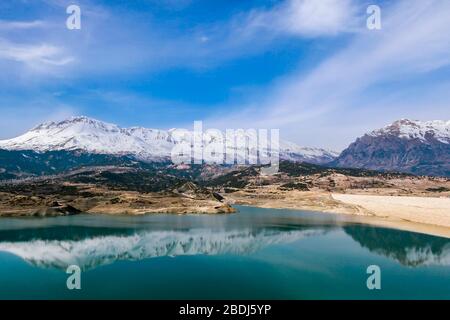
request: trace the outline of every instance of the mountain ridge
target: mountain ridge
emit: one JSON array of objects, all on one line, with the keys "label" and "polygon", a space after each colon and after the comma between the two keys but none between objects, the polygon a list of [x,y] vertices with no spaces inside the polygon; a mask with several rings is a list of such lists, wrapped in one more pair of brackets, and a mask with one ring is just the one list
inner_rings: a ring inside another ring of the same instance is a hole
[{"label": "mountain ridge", "polygon": [[[170,157],[171,151],[176,144],[190,140],[191,136],[187,134],[182,135],[174,134],[176,129],[164,130],[140,127],[122,128],[117,125],[82,116],[78,116],[57,122],[53,121],[40,124],[18,137],[6,140],[0,140],[0,149],[11,150],[31,150],[40,152],[65,150],[69,151],[80,150],[100,154],[133,155],[142,160],[149,160],[153,161],[166,160]],[[306,161],[319,164],[331,161],[339,154],[335,152],[318,148],[302,147],[287,141],[280,141],[280,158],[296,161]],[[215,143],[211,138],[206,144]]]},{"label": "mountain ridge", "polygon": [[[42,123],[16,138],[0,141],[0,150],[12,154],[1,154],[2,159],[9,160],[0,167],[0,174],[5,178],[13,177],[8,173],[14,172],[20,174],[19,164],[12,162],[15,153],[22,157],[35,157],[32,174],[38,174],[39,169],[44,173],[52,173],[52,165],[63,166],[60,160],[73,158],[74,162],[83,165],[94,163],[118,164],[129,164],[134,159],[138,161],[164,163],[169,162],[172,148],[180,143],[191,142],[192,132],[173,129],[165,130],[140,127],[121,128],[117,125],[82,116],[67,119],[62,121]],[[343,167],[387,171],[395,171],[423,175],[450,176],[450,121],[440,120],[425,121],[400,119],[382,128],[371,131],[359,137],[340,154],[325,149],[304,147],[288,141],[280,141],[280,160],[287,160],[293,162],[304,162],[335,167]],[[217,142],[212,135],[204,134],[205,145]],[[31,154],[20,154],[21,151],[31,151],[44,154],[42,156]],[[47,161],[49,166],[36,165],[39,159]],[[67,155],[51,154],[51,152],[66,151]],[[94,157],[79,157],[79,153],[90,154]],[[246,145],[245,152],[255,151]],[[238,134],[249,137],[248,133],[242,132]],[[236,147],[232,152],[243,151]],[[121,158],[118,162],[110,157]],[[59,157],[58,163],[54,161],[54,157]],[[103,155],[111,158],[97,157]]]}]

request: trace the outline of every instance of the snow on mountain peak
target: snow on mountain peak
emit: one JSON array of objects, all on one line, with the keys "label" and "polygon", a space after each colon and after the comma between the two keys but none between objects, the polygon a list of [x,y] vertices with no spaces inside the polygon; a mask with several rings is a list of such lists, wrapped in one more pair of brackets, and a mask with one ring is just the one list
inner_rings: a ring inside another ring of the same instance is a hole
[{"label": "snow on mountain peak", "polygon": [[[192,133],[183,131],[153,129],[140,127],[122,128],[116,125],[83,116],[76,116],[57,122],[53,121],[40,124],[24,134],[12,139],[0,141],[0,149],[15,150],[32,150],[40,152],[58,150],[82,150],[93,153],[125,155],[125,154],[134,155],[142,159],[156,160],[170,157],[171,151],[175,144],[185,141],[190,141]],[[281,158],[290,160],[322,163],[331,161],[337,154],[331,151],[315,148],[306,148],[287,141],[280,141],[280,154]],[[205,144],[215,143],[214,139],[206,135]]]},{"label": "snow on mountain peak", "polygon": [[145,153],[147,147],[145,143],[133,137],[116,125],[85,117],[73,117],[66,120],[55,122],[49,122],[39,125],[21,136],[8,140],[0,141],[0,148],[15,150],[31,150],[40,151],[63,150],[73,150],[80,149],[95,153],[126,154],[140,154]]},{"label": "snow on mountain peak", "polygon": [[71,117],[65,120],[57,122],[53,121],[44,123],[39,125],[30,131],[36,131],[50,129],[55,128],[64,129],[68,127],[76,125],[83,126],[82,125],[95,127],[99,129],[108,131],[109,130],[113,131],[117,131],[118,127],[115,125],[104,122],[84,116],[74,116],[76,117]]},{"label": "snow on mountain peak", "polygon": [[450,121],[437,120],[425,121],[402,119],[394,122],[384,128],[372,131],[369,135],[373,136],[394,135],[400,138],[409,139],[418,139],[422,141],[426,141],[434,139],[446,144],[450,143]]}]

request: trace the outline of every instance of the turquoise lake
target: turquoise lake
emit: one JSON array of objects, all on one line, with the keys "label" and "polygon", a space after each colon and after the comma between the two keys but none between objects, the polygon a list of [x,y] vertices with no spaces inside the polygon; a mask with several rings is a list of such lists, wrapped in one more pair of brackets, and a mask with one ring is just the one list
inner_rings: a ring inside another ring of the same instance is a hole
[{"label": "turquoise lake", "polygon": [[[83,215],[53,218],[30,219],[0,218],[0,299],[450,299],[450,239],[348,222],[343,216],[297,211],[237,207],[240,213],[229,215],[151,215],[135,217],[125,216]],[[367,275],[366,268],[371,265],[378,265],[381,271],[381,290],[369,290],[366,285]],[[66,269],[70,265],[78,265],[81,269],[81,290],[68,290]]]}]

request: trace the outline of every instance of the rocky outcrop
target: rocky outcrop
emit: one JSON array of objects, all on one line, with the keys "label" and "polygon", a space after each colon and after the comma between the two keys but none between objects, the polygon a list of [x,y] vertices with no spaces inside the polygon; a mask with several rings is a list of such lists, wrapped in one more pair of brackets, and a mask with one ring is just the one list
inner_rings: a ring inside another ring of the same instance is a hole
[{"label": "rocky outcrop", "polygon": [[56,206],[39,208],[34,212],[32,212],[32,216],[37,217],[51,217],[60,216],[75,215],[81,213],[81,211],[70,205],[64,205],[62,206],[58,205]]},{"label": "rocky outcrop", "polygon": [[0,216],[43,217],[50,217],[74,215],[81,213],[82,211],[66,203],[65,201],[61,203],[49,197],[35,196],[28,196],[5,193],[1,192],[0,195],[0,206],[1,212]]},{"label": "rocky outcrop", "polygon": [[450,136],[449,131],[450,125],[450,121],[435,121],[425,122],[405,120],[401,120],[395,122],[389,126],[369,133],[359,138],[346,149],[341,154],[331,165],[341,167],[361,168],[385,171],[396,171],[412,173],[417,175],[450,176]]}]

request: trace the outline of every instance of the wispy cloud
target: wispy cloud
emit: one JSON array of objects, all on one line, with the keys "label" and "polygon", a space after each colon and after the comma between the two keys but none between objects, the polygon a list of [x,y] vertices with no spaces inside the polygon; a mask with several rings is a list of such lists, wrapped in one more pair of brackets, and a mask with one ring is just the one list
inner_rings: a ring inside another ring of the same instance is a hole
[{"label": "wispy cloud", "polygon": [[16,30],[32,29],[37,28],[43,27],[47,24],[45,22],[40,20],[28,21],[14,21],[0,20],[0,30],[9,30],[7,31]]},{"label": "wispy cloud", "polygon": [[[138,110],[134,119],[141,120],[144,110],[156,110],[154,118],[161,114],[174,112],[170,106],[198,109],[194,102],[180,101],[176,85],[168,90],[165,86],[166,97],[158,100],[158,92],[151,87],[151,78],[165,70],[187,70],[194,76],[205,69],[213,70],[218,66],[226,68],[228,60],[238,63],[245,58],[255,56],[262,57],[267,52],[286,49],[286,43],[301,44],[293,50],[314,52],[314,45],[328,46],[324,54],[310,62],[297,61],[303,69],[295,70],[296,63],[290,61],[291,73],[263,85],[248,83],[252,90],[245,103],[237,99],[214,106],[208,106],[194,114],[206,116],[215,113],[221,115],[210,119],[209,124],[218,127],[246,127],[250,126],[280,128],[283,135],[305,144],[332,147],[342,147],[359,133],[385,123],[397,116],[430,115],[450,118],[443,105],[450,100],[449,76],[432,77],[450,66],[450,2],[439,0],[415,0],[379,1],[382,9],[382,31],[370,31],[365,28],[366,9],[363,5],[366,1],[348,0],[301,0],[267,1],[265,6],[250,8],[247,4],[220,15],[218,19],[201,17],[195,8],[193,16],[183,14],[191,8],[191,0],[183,0],[173,7],[174,0],[160,1],[147,0],[137,1],[139,5],[153,3],[168,15],[161,17],[150,10],[136,10],[132,5],[116,3],[111,5],[95,0],[79,0],[82,10],[82,31],[68,31],[64,24],[66,0],[41,0],[32,21],[16,16],[17,21],[0,20],[0,83],[4,91],[20,92],[22,86],[44,96],[51,90],[73,91],[71,98],[75,105],[82,105],[81,110],[96,107],[91,113],[100,115],[116,110],[116,117],[133,109]],[[94,96],[85,89],[91,85],[105,93],[117,91],[128,94]],[[406,83],[418,80],[420,84],[415,91]],[[126,105],[131,107],[120,114],[118,105]],[[438,89],[432,83],[444,77]],[[54,74],[62,75],[63,81],[55,81]],[[144,78],[145,84],[132,82]],[[111,106],[98,107],[99,102]],[[172,102],[168,91],[173,91]],[[135,107],[148,105],[155,108]],[[260,68],[272,67],[259,64]],[[422,76],[430,79],[419,81]],[[79,94],[78,100],[72,97]]]},{"label": "wispy cloud", "polygon": [[35,70],[41,70],[49,66],[64,66],[74,61],[74,58],[64,52],[64,49],[53,45],[45,44],[39,44],[35,45],[31,44],[19,44],[0,39],[0,59],[5,59],[23,63]]},{"label": "wispy cloud", "polygon": [[256,8],[235,14],[226,21],[217,22],[209,25],[201,25],[194,28],[193,32],[196,36],[197,42],[187,41],[174,42],[173,45],[182,47],[187,59],[193,66],[207,64],[215,65],[224,61],[236,58],[260,53],[275,47],[283,41],[297,41],[307,39],[338,36],[344,34],[357,32],[363,25],[364,12],[355,0],[286,0],[274,3],[269,7]]},{"label": "wispy cloud", "polygon": [[[450,65],[450,2],[437,0],[416,1],[404,0],[383,8],[383,29],[379,31],[366,31],[358,33],[348,46],[327,59],[308,74],[298,72],[276,82],[273,88],[265,89],[265,98],[246,106],[241,106],[241,111],[219,119],[212,119],[210,124],[219,125],[226,123],[246,127],[251,119],[252,126],[282,128],[286,132],[298,137],[311,136],[311,132],[316,132],[315,126],[332,125],[337,119],[342,120],[345,112],[349,112],[348,117],[355,120],[351,113],[361,108],[361,104],[375,105],[383,96],[377,96],[377,86],[393,84],[392,89],[383,90],[384,96],[395,90],[400,84],[439,70]],[[323,145],[330,135],[330,131],[321,126],[323,134],[315,141]],[[355,132],[349,133],[340,137],[340,147],[354,138]],[[380,105],[374,107],[386,117],[396,114]],[[360,127],[373,127],[373,120],[361,118]],[[449,101],[450,93],[443,95],[439,98]],[[341,115],[336,118],[335,110],[340,110]],[[420,92],[410,92],[410,95],[420,95]],[[427,105],[429,111],[434,106]],[[397,101],[400,107],[403,101]],[[449,111],[446,116],[450,117]]]},{"label": "wispy cloud", "polygon": [[[181,32],[175,24],[165,22],[161,25],[150,12],[118,12],[116,8],[99,5],[97,1],[89,0],[80,1],[82,12],[82,31],[72,32],[66,29],[64,23],[66,1],[54,0],[45,0],[45,6],[55,7],[51,14],[42,15],[40,19],[28,21],[12,21],[0,20],[0,59],[7,59],[22,63],[35,71],[47,71],[46,67],[68,67],[59,68],[59,72],[73,77],[94,73],[99,74],[153,72],[176,67],[195,69],[212,68],[225,61],[260,53],[277,45],[278,40],[293,37],[312,37],[331,36],[353,30],[357,20],[355,0],[286,0],[264,8],[258,8],[233,14],[228,20],[194,24]],[[192,1],[169,1],[159,4],[176,8],[186,8]],[[7,33],[12,30],[20,35],[12,37]],[[71,65],[73,61],[77,62],[75,69]],[[61,12],[56,17],[54,12]]]},{"label": "wispy cloud", "polygon": [[342,32],[354,31],[358,21],[358,11],[355,1],[349,0],[323,0],[319,1],[311,0],[289,0],[267,10],[255,10],[251,12],[247,19],[245,28],[255,31],[261,31],[273,33],[285,33],[305,37],[310,37],[335,35]]}]

